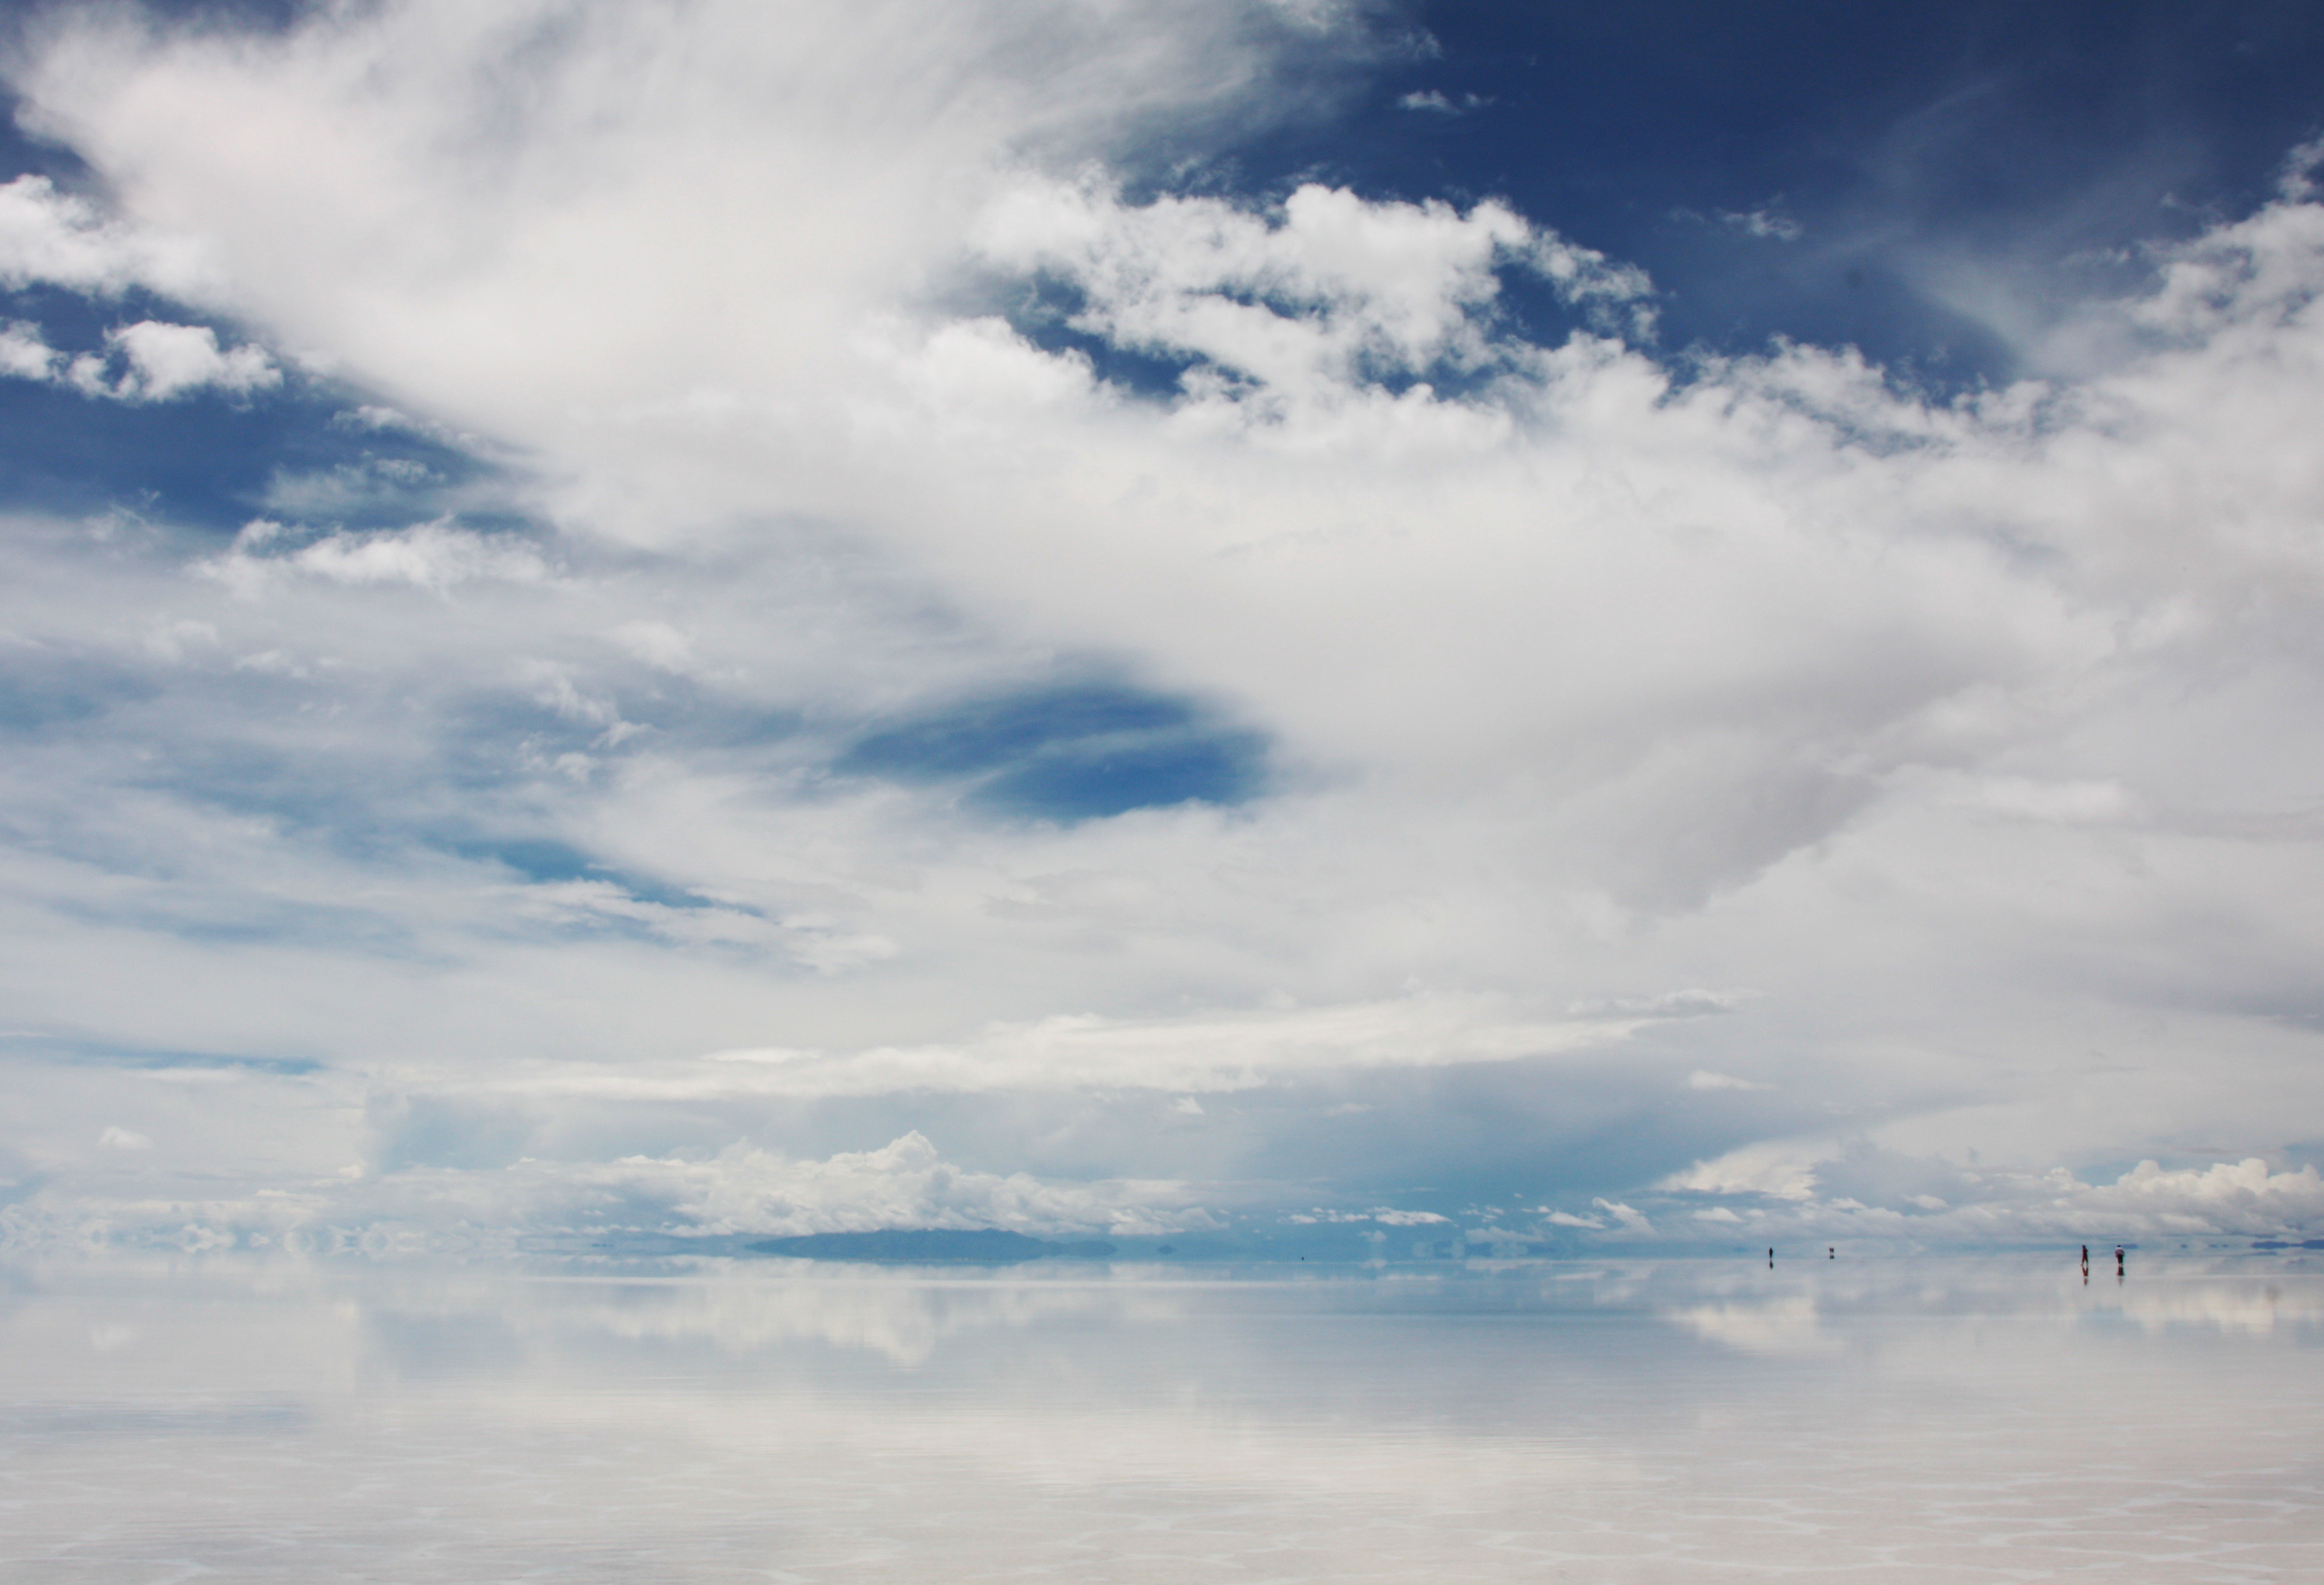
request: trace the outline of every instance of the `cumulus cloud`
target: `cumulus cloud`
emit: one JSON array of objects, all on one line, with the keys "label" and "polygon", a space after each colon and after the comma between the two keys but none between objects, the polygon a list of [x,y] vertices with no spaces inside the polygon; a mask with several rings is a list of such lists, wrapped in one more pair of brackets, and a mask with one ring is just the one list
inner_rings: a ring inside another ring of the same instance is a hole
[{"label": "cumulus cloud", "polygon": [[2273,1173],[2264,1159],[2253,1156],[2237,1163],[2216,1163],[2205,1167],[2166,1170],[2152,1160],[2144,1161],[2109,1184],[2085,1184],[2062,1170],[2043,1179],[2042,1189],[2054,1192],[2028,1204],[1971,1209],[1963,1214],[1969,1222],[2064,1236],[2078,1229],[2095,1227],[2102,1236],[2278,1235],[2315,1227],[2324,1217],[2324,1183],[2314,1166]]},{"label": "cumulus cloud", "polygon": [[[1126,346],[1189,356],[1279,402],[1312,402],[1364,389],[1382,375],[1472,370],[1497,360],[1502,350],[1488,335],[1480,315],[1499,291],[1498,269],[1520,265],[1541,275],[1572,300],[1631,304],[1649,290],[1644,275],[1535,227],[1498,202],[1480,203],[1464,213],[1441,203],[1375,203],[1345,189],[1306,184],[1286,198],[1278,215],[1254,213],[1221,199],[1167,197],[1132,206],[1100,177],[1072,183],[1026,182],[995,198],[979,218],[972,243],[995,266],[1058,274],[1084,294],[1074,325]],[[1215,401],[1238,396],[1235,384],[1196,382],[1192,388]]]},{"label": "cumulus cloud", "polygon": [[49,177],[25,174],[0,186],[0,285],[16,290],[30,285],[51,285],[87,293],[115,296],[133,287],[144,287],[167,296],[195,297],[216,283],[216,273],[200,242],[191,237],[147,230],[106,217],[90,199],[59,190]]},{"label": "cumulus cloud", "polygon": [[[345,1176],[254,1197],[166,1201],[78,1198],[47,1193],[0,1210],[0,1249],[87,1246],[395,1250],[586,1241],[629,1235],[698,1239],[884,1230],[1000,1228],[1038,1236],[1164,1236],[1222,1225],[1185,1185],[1167,1182],[1047,1183],[1028,1175],[969,1171],[947,1161],[917,1131],[879,1148],[803,1160],[738,1145],[700,1159],[631,1156],[595,1165],[521,1161],[503,1168],[408,1171],[381,1178]],[[130,1130],[109,1127],[100,1143],[114,1150],[144,1151],[152,1141]]]},{"label": "cumulus cloud", "polygon": [[63,383],[88,396],[131,403],[169,401],[198,391],[212,390],[236,397],[281,385],[282,373],[264,351],[250,345],[222,349],[212,327],[143,320],[106,332],[106,352],[69,355],[49,346],[39,326],[19,321],[0,331],[0,375]]},{"label": "cumulus cloud", "polygon": [[2108,1181],[2087,1182],[2063,1167],[2037,1175],[1880,1157],[1877,1150],[1803,1142],[1757,1144],[1669,1176],[1656,1189],[1685,1197],[1717,1196],[1723,1202],[1691,1212],[1698,1222],[1754,1227],[1759,1236],[1892,1239],[1989,1243],[2283,1237],[2312,1229],[2324,1211],[2324,1184],[2313,1165],[2274,1172],[2263,1157],[2171,1170],[2149,1159]]},{"label": "cumulus cloud", "polygon": [[945,1161],[929,1140],[915,1131],[878,1150],[839,1154],[821,1162],[794,1162],[751,1148],[730,1149],[702,1164],[628,1158],[588,1175],[598,1186],[668,1205],[687,1226],[706,1232],[790,1235],[900,1227],[955,1229],[1000,1228],[1038,1235],[1103,1232],[1141,1236],[1215,1225],[1211,1214],[1187,1203],[1187,1190],[1172,1184],[1049,1184],[1021,1173],[1006,1175],[965,1171]]},{"label": "cumulus cloud", "polygon": [[162,401],[206,388],[239,395],[281,384],[281,373],[262,349],[246,346],[222,350],[213,328],[146,320],[106,332],[107,344],[124,362],[126,370],[108,381],[103,362],[88,355],[74,359],[66,376],[84,392],[127,401]]},{"label": "cumulus cloud", "polygon": [[10,377],[43,381],[52,378],[61,362],[61,355],[48,346],[39,325],[17,320],[0,329],[0,373]]}]

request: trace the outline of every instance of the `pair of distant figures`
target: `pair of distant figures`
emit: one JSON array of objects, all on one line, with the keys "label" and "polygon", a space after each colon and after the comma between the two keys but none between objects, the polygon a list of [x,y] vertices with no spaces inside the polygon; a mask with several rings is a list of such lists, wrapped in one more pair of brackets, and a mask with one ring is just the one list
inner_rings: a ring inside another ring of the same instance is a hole
[{"label": "pair of distant figures", "polygon": [[[2126,1248],[2118,1245],[2115,1251],[2118,1281],[2126,1275]],[[2085,1244],[2081,1246],[2080,1263],[2083,1278],[2087,1282],[2089,1271],[2090,1257],[2089,1247]]]},{"label": "pair of distant figures", "polygon": [[[1767,1260],[1769,1267],[1773,1268],[1775,1262],[1775,1251],[1772,1247],[1767,1249]],[[1828,1258],[1836,1259],[1836,1247],[1828,1246]]]}]

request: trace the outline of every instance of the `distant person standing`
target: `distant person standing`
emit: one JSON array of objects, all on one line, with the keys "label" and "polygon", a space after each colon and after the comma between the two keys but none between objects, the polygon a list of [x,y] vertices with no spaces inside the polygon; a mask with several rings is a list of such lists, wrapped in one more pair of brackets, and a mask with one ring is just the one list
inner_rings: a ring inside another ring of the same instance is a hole
[{"label": "distant person standing", "polygon": [[1773,1268],[1775,1262],[1775,1251],[1772,1247],[1767,1249],[1767,1263],[1769,1267]]},{"label": "distant person standing", "polygon": [[2125,1275],[2126,1264],[2126,1251],[2123,1246],[2118,1245],[2115,1252],[2116,1260],[2118,1280]]}]

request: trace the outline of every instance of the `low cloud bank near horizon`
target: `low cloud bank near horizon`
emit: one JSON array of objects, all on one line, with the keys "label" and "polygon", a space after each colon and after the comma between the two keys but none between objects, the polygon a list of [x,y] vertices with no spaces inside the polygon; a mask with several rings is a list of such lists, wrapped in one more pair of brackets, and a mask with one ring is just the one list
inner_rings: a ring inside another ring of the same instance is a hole
[{"label": "low cloud bank near horizon", "polygon": [[[2145,1160],[2109,1183],[2085,1183],[2061,1168],[2042,1175],[1951,1173],[1960,1204],[1922,1193],[1890,1207],[1802,1188],[1704,1207],[1705,1194],[1646,1193],[1637,1205],[1598,1197],[1579,1212],[1547,1207],[1469,1207],[1452,1214],[1375,1205],[1286,1212],[1249,1196],[1170,1181],[1057,1182],[963,1170],[916,1131],[877,1149],[798,1161],[741,1144],[703,1157],[628,1156],[604,1163],[518,1162],[498,1169],[438,1167],[273,1185],[248,1196],[154,1193],[109,1197],[78,1184],[59,1194],[42,1188],[0,1208],[0,1253],[35,1257],[109,1250],[271,1251],[321,1256],[600,1251],[609,1254],[733,1253],[739,1239],[905,1229],[1003,1230],[1048,1239],[1137,1239],[1127,1258],[1153,1258],[1157,1239],[1182,1239],[1194,1258],[1305,1258],[1305,1249],[1371,1260],[1689,1250],[1840,1241],[1852,1249],[2125,1241],[2153,1247],[2297,1240],[2324,1217],[2324,1183],[2313,1166],[2272,1174],[2262,1158],[2171,1172]],[[103,1142],[115,1150],[147,1147],[117,1129]],[[1363,1241],[1318,1239],[1317,1230],[1356,1233]]]},{"label": "low cloud bank near horizon", "polygon": [[17,1243],[655,1232],[687,1237],[934,1225],[1077,1232],[1373,1224],[1505,1242],[2282,1237],[2320,1230],[2324,632],[2324,213],[2303,147],[2268,200],[2149,253],[2145,284],[2042,328],[2088,350],[2085,373],[1940,393],[1840,349],[1785,343],[1748,357],[1661,346],[1649,277],[1499,200],[1390,200],[1334,180],[1231,192],[1232,148],[1286,118],[1329,122],[1397,37],[1370,11],[1213,2],[1120,8],[807,5],[781,24],[727,0],[653,13],[410,0],[248,35],[56,11],[11,70],[25,123],[89,161],[106,203],[31,177],[0,186],[0,370],[47,398],[156,420],[317,410],[337,449],[284,456],[227,536],[146,501],[91,516],[16,507],[0,548],[2,1225]]}]

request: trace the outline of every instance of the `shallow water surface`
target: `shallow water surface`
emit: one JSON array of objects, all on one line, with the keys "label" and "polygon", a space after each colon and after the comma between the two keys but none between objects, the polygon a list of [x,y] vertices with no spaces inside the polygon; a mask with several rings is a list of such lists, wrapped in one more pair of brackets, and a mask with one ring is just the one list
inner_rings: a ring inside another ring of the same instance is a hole
[{"label": "shallow water surface", "polygon": [[38,1267],[0,1276],[0,1580],[47,1585],[181,1581],[1291,1581],[2102,1580],[2311,1580],[2324,1576],[2324,1273],[2310,1256],[2137,1261],[2129,1278],[2015,1254],[1975,1260],[1601,1263],[1315,1272],[1055,1264],[982,1271],[754,1262],[522,1271],[206,1259]]}]

